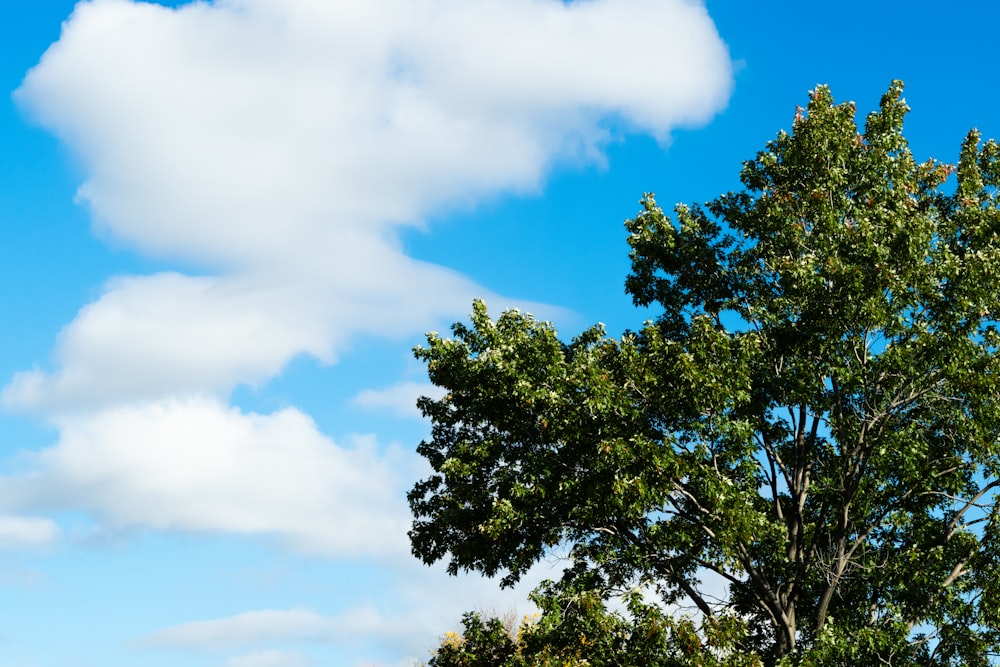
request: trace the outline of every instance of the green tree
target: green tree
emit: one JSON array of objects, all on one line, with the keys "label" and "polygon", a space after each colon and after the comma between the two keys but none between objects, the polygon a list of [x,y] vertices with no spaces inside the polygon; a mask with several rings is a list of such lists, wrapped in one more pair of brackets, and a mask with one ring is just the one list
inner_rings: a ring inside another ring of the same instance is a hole
[{"label": "green tree", "polygon": [[[1000,361],[995,315],[1000,313],[1000,148],[971,131],[962,145],[958,165],[915,161],[904,138],[902,85],[895,81],[859,131],[853,103],[836,104],[828,88],[818,87],[792,123],[741,169],[742,188],[701,206],[680,206],[668,217],[648,194],[637,217],[627,222],[632,268],[625,287],[638,306],[655,308],[656,318],[616,339],[598,325],[565,344],[550,324],[512,310],[493,320],[477,301],[470,325],[455,324],[450,339],[434,334],[415,352],[446,396],[418,402],[433,424],[432,437],[418,446],[435,471],[411,490],[413,552],[428,563],[447,558],[450,571],[476,570],[511,584],[555,546],[570,549],[572,563],[561,587],[584,575],[597,591],[651,585],[668,604],[688,600],[707,621],[737,617],[748,625],[740,647],[765,663],[987,665],[1000,647],[1000,557],[996,491],[1000,481]],[[728,581],[728,596],[716,601],[699,581],[707,571]]]},{"label": "green tree", "polygon": [[447,632],[428,667],[620,667],[624,665],[641,665],[645,667],[760,667],[760,661],[755,656],[736,653],[738,639],[745,635],[745,627],[734,618],[705,620],[700,633],[691,619],[668,617],[660,607],[645,602],[637,589],[624,594],[625,613],[609,611],[601,594],[583,576],[569,585],[545,584],[530,597],[542,611],[539,619],[525,619],[515,638],[511,637],[501,621],[495,618],[484,621],[476,612],[463,616],[463,634]]}]

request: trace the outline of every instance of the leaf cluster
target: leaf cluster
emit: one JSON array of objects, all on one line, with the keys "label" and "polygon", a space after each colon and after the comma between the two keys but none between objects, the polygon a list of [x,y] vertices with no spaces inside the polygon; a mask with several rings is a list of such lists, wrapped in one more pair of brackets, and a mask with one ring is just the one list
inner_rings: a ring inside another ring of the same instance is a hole
[{"label": "leaf cluster", "polygon": [[759,658],[736,651],[737,640],[745,633],[745,625],[733,616],[706,621],[700,629],[690,619],[677,619],[645,601],[638,590],[629,591],[620,601],[621,611],[610,611],[605,598],[599,590],[585,586],[578,580],[568,587],[546,582],[530,596],[541,611],[539,617],[526,619],[513,638],[497,618],[483,619],[478,613],[467,613],[462,618],[463,633],[446,635],[429,662],[429,667],[760,667]]}]

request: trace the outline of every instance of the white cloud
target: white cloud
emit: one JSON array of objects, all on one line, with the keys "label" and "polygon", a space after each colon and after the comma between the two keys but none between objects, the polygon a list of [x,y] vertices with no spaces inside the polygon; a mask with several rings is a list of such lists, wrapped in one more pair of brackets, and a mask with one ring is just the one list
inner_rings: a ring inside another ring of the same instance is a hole
[{"label": "white cloud", "polygon": [[[307,416],[292,408],[268,415],[245,414],[224,404],[234,386],[267,382],[300,354],[331,364],[359,336],[409,337],[465,313],[473,296],[500,299],[455,271],[407,258],[397,235],[399,227],[506,193],[538,189],[555,163],[600,161],[612,122],[665,139],[674,127],[705,122],[725,104],[731,82],[729,57],[702,4],[693,0],[367,0],[220,0],[170,8],[125,0],[80,2],[61,35],[15,93],[23,109],[72,148],[87,175],[78,193],[102,233],[147,254],[202,268],[202,275],[171,273],[113,278],[99,299],[83,308],[59,335],[51,369],[32,369],[16,375],[1,393],[5,407],[40,412],[60,429],[59,443],[35,456],[36,472],[0,481],[0,505],[14,508],[81,507],[116,525],[276,535],[296,547],[333,554],[383,552],[387,536],[402,540],[407,516],[383,458],[366,447],[343,448],[320,434]],[[411,389],[401,386],[358,396],[359,404],[397,408]]]},{"label": "white cloud", "polygon": [[231,658],[225,663],[225,667],[307,667],[313,663],[309,658],[299,653],[287,651],[273,650],[263,650]]},{"label": "white cloud", "polygon": [[9,516],[0,516],[0,549],[40,546],[50,543],[58,537],[60,531],[56,523],[46,518]]},{"label": "white cloud", "polygon": [[36,471],[0,480],[0,503],[10,506],[49,509],[69,507],[86,509],[115,527],[147,526],[159,529],[223,532],[276,537],[297,550],[331,555],[404,553],[408,517],[394,474],[393,453],[380,454],[374,442],[361,440],[343,448],[318,432],[312,420],[292,407],[270,415],[245,413],[205,397],[167,400],[113,408],[91,415],[69,419],[60,424],[62,435],[57,445],[32,456]]},{"label": "white cloud", "polygon": [[367,409],[386,409],[395,416],[403,418],[421,418],[422,416],[416,405],[417,398],[424,396],[439,398],[444,395],[444,390],[432,384],[423,382],[402,382],[381,390],[369,389],[363,390],[352,399],[353,403]]},{"label": "white cloud", "polygon": [[430,634],[415,612],[385,616],[370,606],[351,609],[336,615],[325,615],[303,608],[284,610],[262,610],[246,612],[225,618],[184,623],[155,631],[134,641],[133,645],[142,648],[192,652],[235,651],[254,651],[235,659],[251,661],[283,652],[261,648],[285,645],[301,646],[307,644],[339,646],[360,640],[376,641],[384,647],[386,641],[412,648],[410,638],[418,636],[420,650],[433,648],[435,635]]},{"label": "white cloud", "polygon": [[512,589],[498,590],[496,582],[478,575],[447,576],[444,565],[425,567],[412,560],[386,575],[377,593],[380,599],[330,615],[304,608],[255,610],[223,618],[190,622],[159,629],[132,642],[139,648],[194,652],[245,651],[286,646],[322,645],[339,646],[354,642],[374,644],[399,655],[426,656],[446,630],[460,630],[460,615],[472,609],[488,616],[512,614],[515,619],[535,611],[526,596],[543,578],[556,576],[546,564],[537,565]]},{"label": "white cloud", "polygon": [[[239,649],[278,642],[309,642],[332,643],[356,631],[358,623],[351,618],[356,614],[349,614],[344,617],[325,616],[306,609],[264,610],[247,612],[223,619],[192,622],[161,629],[139,640],[139,644],[146,647],[197,650]],[[370,610],[363,610],[364,615],[375,613]]]},{"label": "white cloud", "polygon": [[75,320],[61,332],[56,349],[57,372],[49,373],[36,369],[18,373],[0,394],[0,400],[7,408],[58,413],[92,409],[122,401],[153,399],[171,394],[208,392],[223,396],[240,383],[258,384],[276,376],[293,357],[304,353],[329,364],[337,359],[337,353],[361,333],[392,338],[435,327],[442,314],[466,307],[477,294],[473,284],[440,268],[399,257],[395,271],[407,277],[399,288],[353,288],[319,277],[312,281],[296,278],[253,275],[197,277],[171,273],[113,279],[101,298],[82,309]]},{"label": "white cloud", "polygon": [[[23,371],[7,384],[0,400],[6,407],[40,413],[58,428],[59,440],[0,482],[0,545],[43,544],[59,536],[55,522],[13,515],[70,508],[93,514],[100,532],[135,528],[234,533],[275,539],[293,549],[332,556],[404,556],[410,518],[394,471],[414,465],[413,460],[364,438],[336,443],[294,406],[267,415],[241,411],[226,404],[234,386],[267,382],[300,354],[331,364],[360,336],[409,337],[465,314],[473,297],[487,297],[492,309],[517,304],[545,317],[545,309],[500,297],[456,272],[407,257],[398,230],[503,194],[538,191],[558,163],[599,164],[612,133],[623,129],[666,139],[677,126],[703,123],[724,106],[731,86],[730,59],[701,2],[694,0],[214,0],[171,9],[131,0],[81,1],[58,40],[15,93],[23,110],[72,149],[86,176],[77,193],[101,235],[146,254],[198,271],[117,277],[60,332],[50,368]],[[396,599],[328,616],[304,609],[256,611],[161,629],[140,643],[167,648],[250,651],[229,659],[225,667],[303,667],[308,658],[267,644],[369,638],[419,656],[475,602],[503,611],[522,602],[529,585],[497,593],[495,583],[475,576],[454,580],[407,557],[390,592]],[[403,383],[357,394],[357,405],[413,415],[412,400],[434,388]]]},{"label": "white cloud", "polygon": [[357,246],[380,242],[372,233],[385,224],[417,223],[429,212],[505,191],[537,187],[546,170],[559,158],[599,155],[604,136],[602,121],[618,115],[637,130],[665,137],[678,124],[703,123],[726,102],[730,84],[730,60],[702,4],[688,0],[597,0],[567,4],[556,0],[372,0],[362,3],[297,0],[235,0],[170,9],[122,0],[81,3],[65,31],[18,91],[20,103],[80,153],[90,174],[80,193],[106,230],[146,250],[225,264],[267,266],[309,263],[316,270],[352,258]]},{"label": "white cloud", "polygon": [[158,397],[166,393],[198,391],[228,391],[239,381],[258,382],[277,374],[289,357],[302,350],[322,359],[331,360],[330,342],[321,324],[304,315],[301,295],[289,287],[253,285],[244,280],[187,276],[173,273],[144,277],[123,278],[113,281],[102,298],[84,308],[73,323],[61,335],[57,352],[61,371],[53,377],[37,370],[19,374],[3,393],[9,406],[99,406],[127,397],[132,400]]},{"label": "white cloud", "polygon": [[537,188],[553,163],[563,159],[600,159],[607,117],[619,117],[635,129],[665,137],[675,125],[703,122],[723,105],[730,86],[730,59],[702,5],[688,0],[597,0],[567,4],[554,0],[373,0],[363,3],[298,0],[233,0],[171,9],[123,0],[80,3],[62,34],[15,93],[23,108],[75,149],[88,175],[78,194],[90,208],[99,229],[148,253],[199,262],[214,275],[194,277],[172,274],[117,279],[62,332],[55,355],[56,373],[32,370],[18,375],[2,394],[6,406],[45,411],[87,408],[124,398],[151,397],[182,391],[228,392],[235,384],[265,382],[299,353],[330,362],[356,335],[412,335],[465,312],[472,297],[494,295],[454,272],[405,257],[392,230],[400,224],[421,224],[425,216],[503,192]]}]

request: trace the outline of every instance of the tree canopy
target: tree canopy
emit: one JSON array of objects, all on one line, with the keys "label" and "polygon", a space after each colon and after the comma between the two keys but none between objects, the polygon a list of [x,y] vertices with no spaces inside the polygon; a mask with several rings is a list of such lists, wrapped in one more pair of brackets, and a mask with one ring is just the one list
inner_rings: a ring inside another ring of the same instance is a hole
[{"label": "tree canopy", "polygon": [[[450,338],[433,334],[415,352],[445,396],[418,402],[433,431],[418,449],[434,470],[408,494],[414,520],[410,536],[414,554],[429,563],[447,558],[450,571],[476,570],[511,584],[554,548],[569,551],[567,572],[554,591],[586,587],[602,596],[638,585],[657,592],[667,610],[687,603],[706,624],[738,621],[741,658],[756,655],[763,664],[828,664],[849,659],[873,664],[990,665],[1000,646],[1000,550],[997,488],[1000,484],[1000,209],[1000,148],[972,130],[963,141],[957,165],[914,159],[902,131],[907,106],[895,81],[860,129],[854,103],[835,103],[829,88],[817,87],[792,123],[741,169],[742,188],[700,206],[678,205],[668,216],[648,193],[637,216],[626,222],[632,269],[625,286],[637,306],[651,307],[655,318],[615,338],[598,325],[565,343],[550,324],[513,310],[493,319],[478,301],[469,324],[454,324]],[[725,594],[714,595],[709,579],[726,581]]]}]

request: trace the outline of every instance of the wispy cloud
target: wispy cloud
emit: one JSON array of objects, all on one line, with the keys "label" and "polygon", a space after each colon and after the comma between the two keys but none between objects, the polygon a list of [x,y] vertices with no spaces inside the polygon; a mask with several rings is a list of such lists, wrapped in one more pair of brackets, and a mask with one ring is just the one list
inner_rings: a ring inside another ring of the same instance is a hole
[{"label": "wispy cloud", "polygon": [[298,645],[313,644],[340,645],[363,638],[397,642],[411,634],[425,631],[424,623],[418,623],[414,613],[396,613],[388,618],[369,605],[352,609],[337,615],[324,615],[305,608],[249,611],[225,618],[184,623],[155,631],[134,641],[135,646],[146,649],[161,649],[194,652],[261,650],[278,645],[294,644]]},{"label": "wispy cloud", "polygon": [[425,656],[444,630],[459,629],[461,616],[474,603],[485,614],[513,613],[516,618],[535,610],[527,601],[527,593],[543,579],[555,575],[549,564],[541,564],[532,569],[521,583],[512,589],[498,590],[494,581],[474,576],[444,577],[444,566],[425,567],[413,560],[387,575],[370,597],[381,597],[330,615],[307,608],[253,610],[225,617],[187,622],[159,629],[132,641],[135,648],[195,653],[244,652],[310,647],[376,646],[401,656]]},{"label": "wispy cloud", "polygon": [[19,547],[41,546],[50,543],[56,539],[60,532],[56,522],[46,518],[11,516],[0,516],[0,549]]},{"label": "wispy cloud", "polygon": [[361,614],[352,614],[345,617],[325,616],[306,609],[264,610],[247,612],[223,619],[193,622],[164,628],[136,641],[142,647],[199,650],[242,649],[276,642],[311,642],[332,643],[358,629],[358,617],[375,613],[368,610]]},{"label": "wispy cloud", "polygon": [[400,418],[421,418],[422,416],[416,405],[417,399],[423,396],[434,398],[440,398],[444,393],[442,389],[430,383],[416,382],[402,382],[383,389],[366,389],[361,391],[352,399],[353,403],[364,408],[375,410],[383,409]]},{"label": "wispy cloud", "polygon": [[275,650],[262,650],[230,658],[225,664],[225,667],[307,667],[314,663],[306,656],[298,652]]}]

